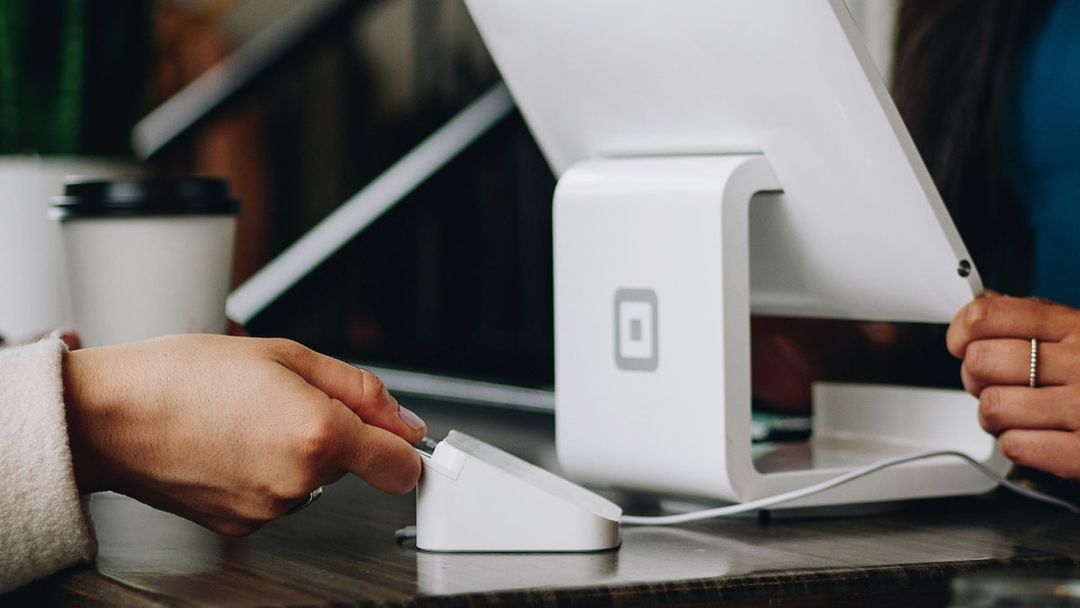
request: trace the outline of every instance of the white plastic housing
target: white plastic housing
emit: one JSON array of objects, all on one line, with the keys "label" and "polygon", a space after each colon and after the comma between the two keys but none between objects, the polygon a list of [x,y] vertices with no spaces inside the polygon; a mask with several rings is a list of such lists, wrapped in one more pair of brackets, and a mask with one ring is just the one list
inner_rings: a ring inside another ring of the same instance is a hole
[{"label": "white plastic housing", "polygon": [[163,216],[120,218],[84,218],[66,219],[61,222],[76,327],[85,346],[96,346],[134,341],[162,335],[181,333],[224,333],[226,327],[225,304],[229,284],[236,220],[235,216]]},{"label": "white plastic housing", "polygon": [[[797,489],[889,456],[934,449],[957,449],[1003,473],[1009,465],[977,423],[977,400],[962,392],[874,386],[822,386],[815,394],[814,440],[774,451],[763,447],[755,460],[751,450],[750,321],[750,208],[789,205],[763,155],[733,156],[603,160],[580,163],[565,173],[556,189],[554,222],[556,321],[556,442],[560,463],[572,478],[597,485],[742,502]],[[851,503],[984,492],[994,485],[962,461],[942,459],[906,464],[785,506]]]},{"label": "white plastic housing", "polygon": [[591,551],[617,548],[620,543],[619,520],[623,512],[617,505],[598,495],[494,447],[457,431],[451,431],[430,456],[423,454],[423,470],[417,489],[417,547],[424,550],[447,552],[545,552]]}]

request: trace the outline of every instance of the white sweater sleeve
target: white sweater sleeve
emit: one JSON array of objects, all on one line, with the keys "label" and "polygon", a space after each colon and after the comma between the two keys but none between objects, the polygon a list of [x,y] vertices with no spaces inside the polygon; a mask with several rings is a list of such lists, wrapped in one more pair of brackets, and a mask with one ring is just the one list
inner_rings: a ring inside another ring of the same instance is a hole
[{"label": "white sweater sleeve", "polygon": [[93,559],[96,549],[87,514],[75,483],[68,440],[61,371],[63,344],[59,339],[48,339],[26,346],[0,349],[0,594],[80,561]]}]

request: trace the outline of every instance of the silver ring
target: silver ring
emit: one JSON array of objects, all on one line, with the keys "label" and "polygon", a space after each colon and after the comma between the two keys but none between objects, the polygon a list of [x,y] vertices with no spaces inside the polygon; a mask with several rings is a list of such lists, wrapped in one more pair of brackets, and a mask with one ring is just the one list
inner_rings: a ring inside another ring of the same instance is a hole
[{"label": "silver ring", "polygon": [[1036,388],[1037,386],[1038,345],[1038,340],[1035,338],[1031,338],[1030,343],[1030,353],[1029,370],[1028,383],[1030,388]]},{"label": "silver ring", "polygon": [[298,504],[287,511],[287,515],[294,514],[306,508],[316,501],[322,496],[324,488],[321,486],[309,493],[309,495],[305,501]]}]

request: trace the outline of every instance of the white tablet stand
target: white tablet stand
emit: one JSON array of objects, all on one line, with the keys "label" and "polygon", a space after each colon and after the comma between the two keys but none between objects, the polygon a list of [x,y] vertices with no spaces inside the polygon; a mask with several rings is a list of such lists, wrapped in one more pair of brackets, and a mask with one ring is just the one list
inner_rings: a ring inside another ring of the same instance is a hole
[{"label": "white tablet stand", "polygon": [[[516,101],[559,180],[555,195],[556,444],[561,464],[575,479],[602,485],[741,502],[799,488],[886,457],[937,448],[961,450],[1000,473],[1008,465],[978,425],[975,399],[962,393],[901,387],[828,385],[815,388],[812,440],[783,447],[751,446],[750,315],[944,323],[983,289],[978,274],[842,0],[516,0],[466,0],[475,21]],[[810,506],[982,492],[993,486],[959,461],[931,460],[907,464],[790,505]]]},{"label": "white tablet stand", "polygon": [[[751,500],[803,487],[886,457],[930,449],[957,449],[1003,474],[1009,465],[976,423],[977,400],[962,392],[885,386],[819,385],[815,390],[812,440],[759,448],[755,459],[751,446],[750,327],[751,296],[750,226],[753,207],[785,204],[780,185],[764,155],[720,155],[597,160],[578,163],[561,177],[555,195],[556,385],[557,446],[560,463],[573,478],[598,485],[734,501]],[[962,461],[935,460],[910,463],[785,506],[810,506],[986,492],[995,485]]]}]

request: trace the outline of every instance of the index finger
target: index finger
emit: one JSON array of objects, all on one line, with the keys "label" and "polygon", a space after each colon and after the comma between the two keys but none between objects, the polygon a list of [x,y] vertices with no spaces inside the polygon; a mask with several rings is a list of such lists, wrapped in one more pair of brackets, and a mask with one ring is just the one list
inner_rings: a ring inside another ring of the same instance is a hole
[{"label": "index finger", "polygon": [[1047,341],[1060,341],[1074,329],[1078,322],[1077,312],[1065,306],[1027,298],[1019,298],[1006,296],[988,295],[972,301],[958,312],[949,327],[946,339],[948,350],[956,357],[963,358],[967,345],[976,340],[996,338],[1035,339]]},{"label": "index finger", "polygon": [[410,444],[418,442],[426,433],[426,424],[410,411],[402,407],[390,393],[382,380],[372,373],[331,357],[320,354],[297,343],[286,341],[280,345],[280,361],[310,384],[323,391],[326,395],[343,403],[365,422],[389,431],[403,438]]}]

